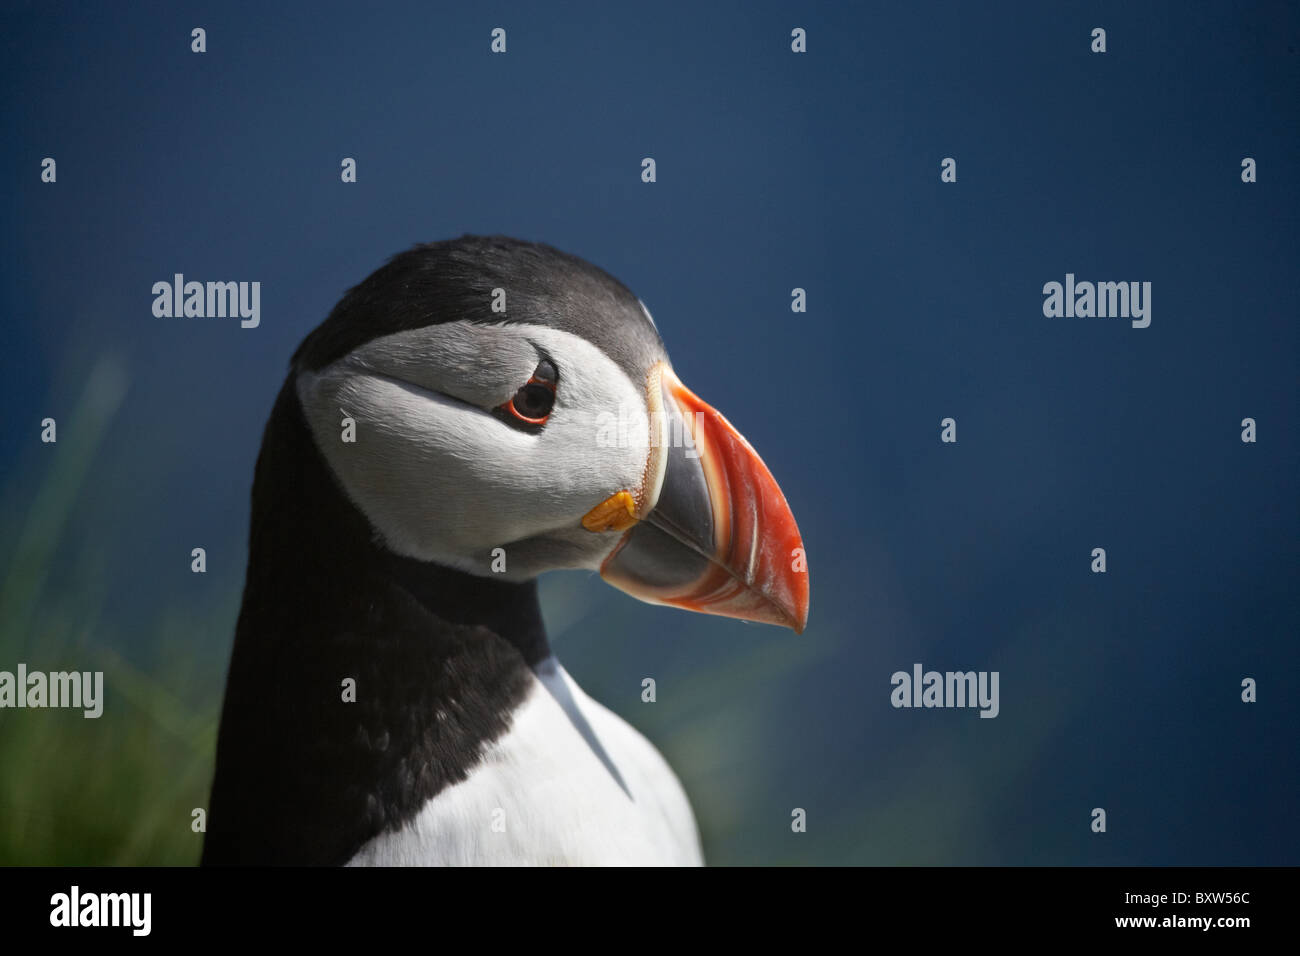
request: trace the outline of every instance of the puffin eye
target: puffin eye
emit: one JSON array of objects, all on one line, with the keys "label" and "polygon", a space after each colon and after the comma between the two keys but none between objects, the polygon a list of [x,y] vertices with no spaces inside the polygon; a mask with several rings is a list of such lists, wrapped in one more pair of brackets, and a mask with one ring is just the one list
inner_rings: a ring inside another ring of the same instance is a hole
[{"label": "puffin eye", "polygon": [[544,425],[554,406],[558,374],[553,364],[548,360],[542,360],[532,376],[502,408],[517,419],[531,425]]},{"label": "puffin eye", "polygon": [[530,423],[537,424],[544,422],[552,410],[555,396],[552,388],[530,382],[518,390],[509,404],[509,409],[518,417]]}]

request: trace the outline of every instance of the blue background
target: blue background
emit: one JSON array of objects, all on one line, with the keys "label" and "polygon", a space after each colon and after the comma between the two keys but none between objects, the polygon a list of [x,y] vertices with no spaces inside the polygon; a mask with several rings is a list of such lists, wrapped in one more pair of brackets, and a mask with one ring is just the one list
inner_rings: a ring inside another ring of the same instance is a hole
[{"label": "blue background", "polygon": [[[294,348],[349,287],[407,245],[476,231],[542,240],[607,268],[647,302],[682,380],[726,414],[765,457],[798,517],[810,557],[813,613],[804,635],[637,604],[586,574],[553,575],[542,586],[556,653],[587,691],[643,729],[676,766],[697,810],[711,862],[1300,864],[1298,796],[1297,219],[1300,18],[1294,5],[1080,4],[534,4],[169,4],[68,8],[9,2],[4,15],[0,324],[6,667],[89,663],[42,649],[58,626],[146,680],[169,706],[193,705],[194,759],[182,786],[169,763],[144,768],[121,797],[126,829],[153,813],[141,794],[175,784],[181,806],[200,805],[243,570],[251,477],[263,425]],[[39,755],[20,741],[51,714],[0,712],[10,726],[0,807],[29,826],[46,814],[48,840],[9,843],[8,862],[171,859],[159,848],[104,832],[100,857],[71,845],[57,785],[37,797],[14,785],[106,729],[76,720]],[[918,661],[935,670],[999,670],[1002,714],[891,708],[889,675]],[[260,280],[262,322],[153,318],[151,285],[178,272],[199,280]],[[1070,272],[1082,280],[1150,280],[1153,323],[1043,317],[1041,286]],[[107,723],[123,710],[159,711],[110,679]],[[81,771],[81,787],[127,771],[108,762]],[[39,420],[59,419],[59,444],[40,444]],[[207,547],[208,574],[189,573],[193,546]],[[958,444],[939,443],[940,419],[957,419]],[[657,678],[658,703],[639,701],[642,676]],[[357,158],[358,183],[340,183],[341,158]],[[508,30],[508,54],[488,52],[495,26]],[[1107,549],[1109,573],[1089,572],[1093,547]],[[1108,833],[1090,832],[1092,807],[1108,810]],[[940,183],[942,158],[957,159],[958,183]],[[189,52],[193,26],[207,29],[207,53]],[[1107,29],[1108,53],[1089,52],[1094,26]],[[1245,676],[1259,681],[1259,703],[1240,702]],[[808,53],[790,52],[794,26],[808,30]],[[39,181],[44,156],[57,159],[57,184]],[[1240,442],[1245,416],[1258,420],[1258,444]],[[807,809],[808,833],[790,832],[793,807]],[[794,286],[807,289],[808,313],[791,314]],[[1244,156],[1258,160],[1258,183],[1241,183]],[[658,182],[640,182],[644,156],[656,158]]]}]

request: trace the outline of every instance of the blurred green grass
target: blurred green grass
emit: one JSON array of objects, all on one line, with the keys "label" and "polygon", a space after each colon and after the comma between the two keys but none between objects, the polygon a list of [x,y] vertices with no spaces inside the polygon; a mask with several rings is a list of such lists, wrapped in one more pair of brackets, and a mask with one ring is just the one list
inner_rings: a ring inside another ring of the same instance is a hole
[{"label": "blurred green grass", "polygon": [[[20,661],[37,671],[104,671],[103,716],[87,720],[80,710],[0,710],[0,865],[177,865],[197,862],[203,837],[192,830],[192,809],[206,806],[222,684],[207,673],[209,656],[184,653],[195,646],[228,647],[238,594],[226,595],[217,610],[164,606],[155,609],[154,633],[126,640],[103,611],[112,553],[110,544],[80,537],[69,521],[126,392],[129,378],[121,360],[106,356],[93,362],[72,414],[58,422],[59,440],[21,463],[35,472],[35,482],[7,481],[3,494],[7,541],[0,573],[0,669],[13,671]],[[20,493],[26,485],[38,489],[33,499]]]}]

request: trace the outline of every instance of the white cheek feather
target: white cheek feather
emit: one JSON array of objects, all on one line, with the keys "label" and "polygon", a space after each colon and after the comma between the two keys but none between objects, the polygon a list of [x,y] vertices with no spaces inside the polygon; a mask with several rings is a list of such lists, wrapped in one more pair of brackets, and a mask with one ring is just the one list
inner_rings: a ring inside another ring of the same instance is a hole
[{"label": "white cheek feather", "polygon": [[[488,573],[493,549],[544,534],[580,527],[581,518],[593,507],[621,489],[640,493],[650,447],[644,383],[635,383],[600,350],[576,335],[547,327],[523,324],[490,326],[453,322],[378,339],[317,373],[302,373],[297,389],[317,444],[354,502],[393,551],[409,557],[448,564],[476,573]],[[526,358],[513,382],[495,388],[509,395],[526,380],[542,354],[550,357],[560,371],[557,400],[548,423],[537,433],[526,432],[499,420],[488,411],[401,377],[419,375],[422,383],[439,383],[449,394],[489,394],[500,367],[465,369],[467,341],[482,349],[484,332],[510,340],[501,351]],[[411,369],[409,353],[433,362],[442,350],[456,357],[457,369]],[[343,413],[356,420],[356,442],[341,441]],[[609,442],[608,420],[623,421],[617,441]]]}]

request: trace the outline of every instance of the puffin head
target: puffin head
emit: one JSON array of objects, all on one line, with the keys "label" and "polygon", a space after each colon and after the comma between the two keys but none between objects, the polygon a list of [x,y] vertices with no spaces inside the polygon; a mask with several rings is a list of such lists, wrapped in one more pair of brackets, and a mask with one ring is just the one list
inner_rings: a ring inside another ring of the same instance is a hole
[{"label": "puffin head", "polygon": [[312,436],[349,500],[366,518],[378,544],[397,555],[486,577],[529,580],[550,569],[593,569],[614,586],[642,600],[803,630],[808,613],[809,587],[802,544],[794,517],[770,472],[736,428],[677,379],[649,311],[610,274],[548,246],[500,237],[469,237],[421,245],[399,254],[350,291],[293,356],[294,385]]}]

